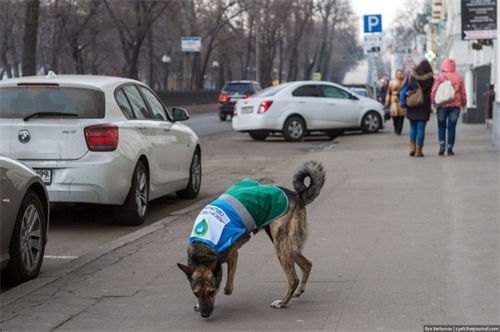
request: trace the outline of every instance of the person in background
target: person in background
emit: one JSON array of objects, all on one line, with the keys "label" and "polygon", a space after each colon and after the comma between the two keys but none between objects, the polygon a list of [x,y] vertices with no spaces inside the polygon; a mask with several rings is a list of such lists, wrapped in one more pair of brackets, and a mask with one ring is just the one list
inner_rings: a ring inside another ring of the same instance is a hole
[{"label": "person in background", "polygon": [[380,102],[385,105],[386,101],[386,98],[388,90],[389,84],[389,80],[386,78],[382,78],[381,81],[381,86],[379,96],[379,102]]},{"label": "person in background", "polygon": [[[441,68],[441,73],[436,79],[433,85],[431,93],[431,101],[434,105],[436,92],[440,84],[446,80],[450,81],[455,91],[455,99],[447,104],[437,106],[438,133],[440,148],[438,154],[440,155],[444,155],[446,149],[448,155],[454,155],[453,149],[454,147],[456,132],[456,127],[462,107],[466,113],[467,100],[465,91],[464,80],[456,71],[456,62],[452,59],[448,58],[443,61]],[[448,128],[448,140],[446,145],[446,131]]]},{"label": "person in background", "polygon": [[433,72],[431,65],[427,60],[424,60],[411,70],[408,80],[410,85],[415,88],[420,86],[424,98],[422,105],[413,107],[408,106],[406,110],[406,117],[408,118],[410,125],[410,156],[423,157],[424,155],[422,150],[424,145],[426,125],[430,118],[431,108],[431,91],[434,83]]},{"label": "person in background", "polygon": [[402,69],[397,69],[394,80],[389,84],[387,94],[386,101],[385,105],[390,107],[390,113],[393,120],[395,134],[401,135],[404,123],[404,119],[406,114],[406,109],[402,108],[400,104],[400,99],[399,95],[403,87],[403,83],[404,75]]}]

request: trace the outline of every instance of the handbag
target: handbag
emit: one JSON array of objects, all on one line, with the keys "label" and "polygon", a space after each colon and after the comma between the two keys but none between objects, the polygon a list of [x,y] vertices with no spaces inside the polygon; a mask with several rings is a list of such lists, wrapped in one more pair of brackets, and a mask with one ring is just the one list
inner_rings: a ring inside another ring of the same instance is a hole
[{"label": "handbag", "polygon": [[[423,92],[420,86],[417,81],[415,81],[416,85],[416,89],[411,89],[406,92],[406,105],[409,107],[416,107],[420,106],[424,104],[424,99]],[[411,76],[409,77],[410,83],[411,86]]]},{"label": "handbag", "polygon": [[445,78],[445,81],[440,84],[437,89],[435,96],[435,102],[438,106],[446,104],[453,101],[455,98],[455,91],[451,83],[447,78],[446,75],[443,74]]}]

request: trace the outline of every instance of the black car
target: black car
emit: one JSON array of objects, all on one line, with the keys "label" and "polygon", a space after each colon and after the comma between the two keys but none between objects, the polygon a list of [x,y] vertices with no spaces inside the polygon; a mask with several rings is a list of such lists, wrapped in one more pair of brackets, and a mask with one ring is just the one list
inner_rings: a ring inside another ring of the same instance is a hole
[{"label": "black car", "polygon": [[254,94],[262,89],[259,83],[255,81],[230,81],[226,82],[223,88],[219,97],[219,116],[221,121],[225,121],[228,115],[232,117],[234,110],[234,106],[237,101],[241,99],[250,98]]}]

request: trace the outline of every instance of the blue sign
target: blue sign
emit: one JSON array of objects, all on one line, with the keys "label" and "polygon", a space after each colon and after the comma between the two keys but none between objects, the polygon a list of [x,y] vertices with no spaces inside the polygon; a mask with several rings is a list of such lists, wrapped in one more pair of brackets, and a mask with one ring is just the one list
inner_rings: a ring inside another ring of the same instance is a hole
[{"label": "blue sign", "polygon": [[382,32],[382,15],[365,15],[364,18],[364,32],[367,33],[378,33]]}]

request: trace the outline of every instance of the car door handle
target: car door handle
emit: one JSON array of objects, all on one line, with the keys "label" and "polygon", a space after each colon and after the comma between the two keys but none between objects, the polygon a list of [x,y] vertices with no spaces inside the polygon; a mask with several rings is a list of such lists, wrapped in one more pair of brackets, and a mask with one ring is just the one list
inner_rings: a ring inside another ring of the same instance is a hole
[{"label": "car door handle", "polygon": [[328,103],[328,105],[335,106],[337,104],[333,103]]},{"label": "car door handle", "polygon": [[305,104],[307,102],[303,101],[299,101],[299,104]]},{"label": "car door handle", "polygon": [[138,125],[137,128],[140,130],[145,130],[146,127],[145,126],[141,124],[142,125]]}]

